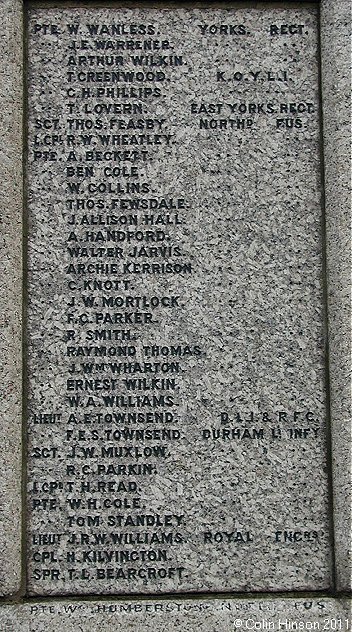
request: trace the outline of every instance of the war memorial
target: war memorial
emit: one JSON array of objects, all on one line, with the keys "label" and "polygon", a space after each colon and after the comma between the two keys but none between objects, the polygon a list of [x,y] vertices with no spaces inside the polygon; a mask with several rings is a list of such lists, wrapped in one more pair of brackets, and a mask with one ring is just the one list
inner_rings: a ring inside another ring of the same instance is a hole
[{"label": "war memorial", "polygon": [[3,267],[0,540],[0,630],[6,632],[77,631],[229,632],[235,630],[322,630],[347,632],[351,628],[350,255],[350,0],[201,2],[60,1],[32,2],[1,0],[2,186],[1,234]]}]

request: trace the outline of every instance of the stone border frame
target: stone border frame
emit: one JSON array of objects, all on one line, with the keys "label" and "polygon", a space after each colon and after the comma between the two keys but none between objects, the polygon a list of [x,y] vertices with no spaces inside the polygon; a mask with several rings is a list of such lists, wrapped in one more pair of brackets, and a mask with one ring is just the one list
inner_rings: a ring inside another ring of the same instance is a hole
[{"label": "stone border frame", "polygon": [[[349,125],[350,99],[350,16],[351,0],[320,0],[321,69],[326,233],[326,254],[331,431],[331,449],[335,562],[335,588],[330,597],[337,599],[349,596],[351,589],[351,381],[350,348],[351,332],[350,281],[351,275]],[[1,162],[0,167],[2,258],[4,283],[0,298],[2,323],[0,341],[2,364],[2,395],[3,403],[0,413],[1,444],[0,487],[0,594],[4,603],[9,600],[21,603],[25,594],[25,571],[22,550],[23,533],[22,498],[25,477],[22,464],[22,446],[25,442],[22,426],[22,322],[22,297],[23,273],[22,238],[25,221],[23,178],[23,97],[24,93],[23,24],[24,6],[22,0],[0,0],[1,37],[0,42],[0,85],[2,122],[0,136]],[[12,619],[5,606],[0,611],[0,624],[4,613]],[[17,620],[23,630],[27,629],[25,619]],[[265,595],[265,599],[275,603],[274,596]],[[286,0],[285,4],[292,1],[300,5],[300,0]],[[209,603],[214,602],[213,595],[208,595]],[[251,601],[264,598],[260,594]],[[5,626],[4,630],[19,629]],[[296,594],[297,600],[305,595]]]}]

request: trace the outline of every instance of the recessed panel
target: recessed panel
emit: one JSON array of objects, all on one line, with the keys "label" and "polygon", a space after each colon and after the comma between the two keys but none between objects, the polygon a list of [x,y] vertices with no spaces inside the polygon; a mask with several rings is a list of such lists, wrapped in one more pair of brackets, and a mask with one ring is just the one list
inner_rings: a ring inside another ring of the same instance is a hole
[{"label": "recessed panel", "polygon": [[28,270],[28,366],[30,397],[28,409],[28,578],[31,594],[103,594],[322,590],[330,587],[324,335],[321,172],[316,8],[248,4],[242,8],[147,8],[81,7],[29,10]]}]

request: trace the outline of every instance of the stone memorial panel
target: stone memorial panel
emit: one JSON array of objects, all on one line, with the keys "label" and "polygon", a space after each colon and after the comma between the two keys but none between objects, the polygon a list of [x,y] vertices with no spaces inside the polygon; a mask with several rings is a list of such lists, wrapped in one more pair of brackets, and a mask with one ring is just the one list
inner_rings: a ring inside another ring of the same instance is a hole
[{"label": "stone memorial panel", "polygon": [[28,554],[28,583],[31,595],[312,590],[331,588],[327,394],[326,379],[319,79],[316,6],[310,5],[224,5],[217,9],[167,6],[122,8],[111,6],[32,7],[29,12],[28,275]]}]

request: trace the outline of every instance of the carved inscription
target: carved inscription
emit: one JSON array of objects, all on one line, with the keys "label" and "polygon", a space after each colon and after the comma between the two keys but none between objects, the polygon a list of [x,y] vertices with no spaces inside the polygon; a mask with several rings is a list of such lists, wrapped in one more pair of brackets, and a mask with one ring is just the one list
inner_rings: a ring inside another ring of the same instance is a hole
[{"label": "carved inscription", "polygon": [[28,430],[28,574],[31,594],[108,593],[322,589],[330,586],[326,458],[326,418],[319,141],[319,102],[315,8],[280,8],[192,9],[32,8],[29,21],[28,264],[28,359],[29,381]]}]

